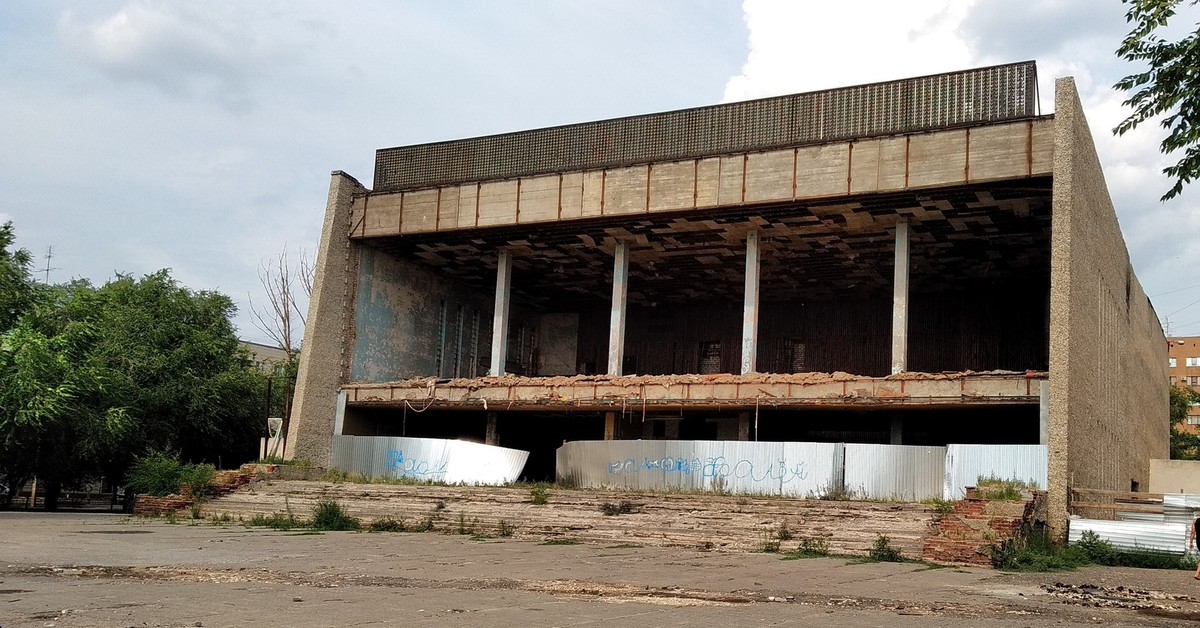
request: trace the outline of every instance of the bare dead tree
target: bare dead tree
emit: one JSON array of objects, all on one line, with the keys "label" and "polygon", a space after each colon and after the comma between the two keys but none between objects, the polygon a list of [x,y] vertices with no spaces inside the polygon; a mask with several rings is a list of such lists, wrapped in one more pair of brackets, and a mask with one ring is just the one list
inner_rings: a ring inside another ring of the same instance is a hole
[{"label": "bare dead tree", "polygon": [[249,299],[252,321],[256,327],[285,351],[288,361],[292,360],[297,349],[297,342],[302,335],[304,317],[297,304],[297,289],[303,289],[307,292],[311,289],[305,287],[310,283],[303,278],[305,261],[300,261],[301,269],[298,273],[293,271],[286,246],[277,258],[269,262],[265,260],[260,264],[259,277],[266,299],[266,306],[256,305],[251,295]]}]

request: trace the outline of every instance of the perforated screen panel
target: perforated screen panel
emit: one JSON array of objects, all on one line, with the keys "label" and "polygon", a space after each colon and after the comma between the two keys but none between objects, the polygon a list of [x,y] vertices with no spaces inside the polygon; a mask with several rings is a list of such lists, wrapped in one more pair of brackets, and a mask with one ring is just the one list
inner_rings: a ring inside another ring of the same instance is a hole
[{"label": "perforated screen panel", "polygon": [[1036,66],[1032,61],[923,77],[653,114],[436,143],[377,150],[374,184],[376,192],[391,192],[432,186],[501,179],[717,155],[1024,118],[1036,115]]}]

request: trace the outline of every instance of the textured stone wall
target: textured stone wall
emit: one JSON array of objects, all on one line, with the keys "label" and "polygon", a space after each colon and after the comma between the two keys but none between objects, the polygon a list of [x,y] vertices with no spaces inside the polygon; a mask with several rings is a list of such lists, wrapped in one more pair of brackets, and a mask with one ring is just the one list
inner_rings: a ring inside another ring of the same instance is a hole
[{"label": "textured stone wall", "polygon": [[350,210],[354,195],[367,191],[356,179],[340,171],[333,171],[324,222],[316,259],[314,283],[307,316],[290,424],[288,428],[285,458],[309,460],[318,466],[325,466],[329,461],[337,392],[347,375],[351,335],[352,299],[357,273],[356,245],[349,240]]},{"label": "textured stone wall", "polygon": [[1166,342],[1155,313],[1134,273],[1073,79],[1065,78],[1056,82],[1051,275],[1049,473],[1048,515],[1052,534],[1065,539],[1068,486],[1130,491],[1132,481],[1148,488],[1150,459],[1168,457],[1167,357]]}]

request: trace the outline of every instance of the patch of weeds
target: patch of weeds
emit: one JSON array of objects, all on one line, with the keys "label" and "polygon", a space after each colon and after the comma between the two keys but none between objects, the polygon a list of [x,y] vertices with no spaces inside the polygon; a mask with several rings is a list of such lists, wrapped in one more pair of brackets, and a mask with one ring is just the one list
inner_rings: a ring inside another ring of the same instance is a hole
[{"label": "patch of weeds", "polygon": [[829,554],[829,544],[825,539],[815,538],[803,538],[796,549],[786,554],[783,558],[788,560],[827,557]]},{"label": "patch of weeds", "polygon": [[935,512],[939,514],[947,514],[953,512],[955,501],[939,498],[929,498],[921,501],[922,504],[932,507]]},{"label": "patch of weeds", "polygon": [[1062,571],[1071,571],[1089,563],[1086,551],[1076,546],[1063,548],[1058,546],[1051,541],[1044,531],[1037,531],[1015,537],[992,546],[989,551],[993,567],[1008,571],[1031,572]]},{"label": "patch of weeds", "polygon": [[302,536],[319,535],[323,535],[325,532],[314,530],[304,530],[284,535],[285,536]]},{"label": "patch of weeds", "polygon": [[175,510],[169,510],[164,513],[163,519],[165,523],[170,524],[177,524],[177,514]]},{"label": "patch of weeds", "polygon": [[635,506],[629,501],[623,500],[618,503],[604,502],[600,509],[603,514],[607,516],[615,516],[632,513],[636,512]]},{"label": "patch of weeds", "polygon": [[324,499],[318,502],[313,509],[313,515],[310,525],[314,530],[335,531],[358,531],[362,529],[361,521],[357,518],[352,516],[336,501]]},{"label": "patch of weeds", "polygon": [[773,531],[765,530],[760,533],[760,537],[759,551],[766,553],[778,553],[780,550],[780,541],[774,537]]},{"label": "patch of weeds", "polygon": [[890,540],[887,536],[882,535],[878,535],[870,550],[868,552],[868,558],[874,562],[903,562],[903,558],[899,550],[891,545]]},{"label": "patch of weeds", "polygon": [[404,519],[398,519],[390,517],[385,517],[373,520],[367,525],[367,530],[371,532],[406,532],[406,525]]},{"label": "patch of weeds", "polygon": [[845,487],[838,484],[836,485],[831,485],[820,491],[817,495],[818,499],[829,501],[849,501],[854,499],[854,493],[845,489]]},{"label": "patch of weeds", "polygon": [[479,519],[476,518],[468,522],[464,513],[460,512],[456,532],[459,535],[475,535],[479,526]]},{"label": "patch of weeds", "polygon": [[470,540],[480,542],[485,542],[490,541],[495,539],[495,537],[489,534],[482,533],[478,534],[474,534],[470,536]]},{"label": "patch of weeds", "polygon": [[229,524],[234,522],[233,517],[228,513],[223,513],[219,515],[213,515],[209,520],[210,524],[214,525]]},{"label": "patch of weeds", "polygon": [[443,500],[438,500],[434,505],[434,511],[440,511],[446,509],[446,504]]},{"label": "patch of weeds", "polygon": [[431,514],[415,524],[411,531],[416,532],[432,532],[435,528],[436,517]]},{"label": "patch of weeds", "polygon": [[780,523],[775,536],[781,541],[787,541],[793,539],[793,534],[786,520],[785,520]]},{"label": "patch of weeds", "polygon": [[1099,565],[1159,569],[1169,569],[1192,570],[1196,569],[1196,559],[1187,555],[1183,555],[1146,548],[1140,548],[1132,550],[1118,550],[1109,541],[1101,539],[1094,531],[1088,530],[1083,533],[1080,538],[1072,547],[1081,551],[1090,563]]},{"label": "patch of weeds", "polygon": [[516,527],[502,518],[498,523],[497,535],[501,537],[510,537],[514,535]]},{"label": "patch of weeds", "polygon": [[561,546],[578,545],[582,543],[578,540],[565,538],[561,538],[557,539],[549,539],[539,544],[539,545],[550,546]]},{"label": "patch of weeds", "polygon": [[1017,479],[1006,479],[990,476],[981,476],[977,478],[976,491],[979,499],[1005,501],[1020,501],[1024,498],[1023,491],[1039,488],[1036,481],[1024,481]]},{"label": "patch of weeds", "polygon": [[539,484],[531,488],[530,494],[532,503],[536,505],[544,505],[548,503],[550,494],[548,488],[544,485]]},{"label": "patch of weeds", "polygon": [[627,543],[617,544],[617,545],[608,546],[604,549],[639,549],[642,547],[639,545]]},{"label": "patch of weeds", "polygon": [[245,522],[245,525],[252,527],[264,527],[284,531],[299,528],[307,527],[307,523],[298,519],[291,513],[281,513],[277,512],[269,515],[261,515],[257,514]]},{"label": "patch of weeds", "polygon": [[743,507],[750,505],[750,500],[745,497],[739,497],[735,502],[736,506]]},{"label": "patch of weeds", "polygon": [[710,540],[706,540],[700,544],[700,549],[705,551],[709,551],[715,549],[715,543]]},{"label": "patch of weeds", "polygon": [[203,500],[198,497],[194,497],[190,509],[190,513],[191,519],[196,520],[202,519],[202,510]]}]

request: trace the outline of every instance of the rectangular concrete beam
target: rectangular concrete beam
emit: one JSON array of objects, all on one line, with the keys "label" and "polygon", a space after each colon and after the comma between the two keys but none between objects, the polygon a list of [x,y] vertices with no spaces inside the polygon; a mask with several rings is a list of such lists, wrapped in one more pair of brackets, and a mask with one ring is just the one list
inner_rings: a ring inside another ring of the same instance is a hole
[{"label": "rectangular concrete beam", "polygon": [[903,372],[907,369],[908,313],[909,291],[909,273],[910,249],[909,226],[906,221],[902,220],[896,224],[892,336],[892,348],[891,373],[896,374]]},{"label": "rectangular concrete beam", "polygon": [[743,321],[742,336],[741,371],[743,375],[756,372],[757,341],[758,337],[759,283],[760,261],[759,233],[754,231],[747,233]]},{"label": "rectangular concrete beam", "polygon": [[607,371],[609,375],[618,376],[622,375],[623,367],[624,347],[626,320],[626,301],[628,274],[628,261],[629,247],[627,242],[619,242],[616,246],[614,257],[613,288],[610,317],[610,327],[608,361],[608,367]]},{"label": "rectangular concrete beam", "polygon": [[511,297],[511,278],[512,260],[511,253],[507,251],[501,251],[498,258],[493,327],[490,375],[494,377],[502,376],[505,371],[505,365],[507,360],[508,334],[509,327],[508,323]]}]

